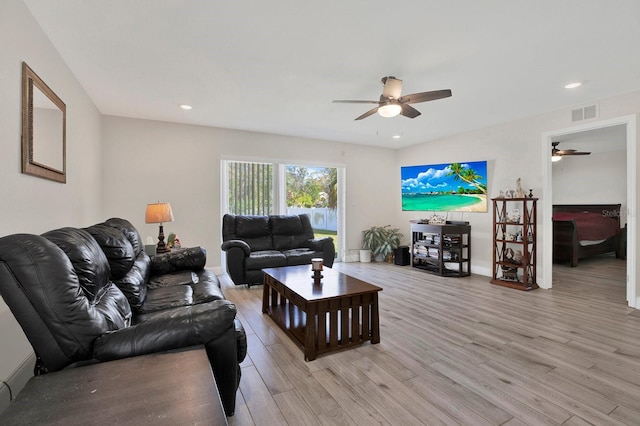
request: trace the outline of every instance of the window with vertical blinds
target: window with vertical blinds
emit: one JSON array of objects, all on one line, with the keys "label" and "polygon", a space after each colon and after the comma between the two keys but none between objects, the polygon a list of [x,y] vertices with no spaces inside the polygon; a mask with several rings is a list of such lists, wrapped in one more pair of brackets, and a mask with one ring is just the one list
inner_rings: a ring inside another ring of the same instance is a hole
[{"label": "window with vertical blinds", "polygon": [[273,164],[252,162],[235,162],[231,161],[227,163],[228,201],[228,212],[232,214],[241,215],[266,215],[273,214],[274,202],[273,177]]}]

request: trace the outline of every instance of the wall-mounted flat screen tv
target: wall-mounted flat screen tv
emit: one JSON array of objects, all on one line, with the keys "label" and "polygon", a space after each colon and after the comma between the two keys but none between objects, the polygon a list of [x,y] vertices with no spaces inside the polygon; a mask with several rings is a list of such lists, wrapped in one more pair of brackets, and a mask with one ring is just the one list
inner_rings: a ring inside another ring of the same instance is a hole
[{"label": "wall-mounted flat screen tv", "polygon": [[487,161],[482,161],[461,163],[450,163],[401,167],[402,201],[402,211],[451,211],[474,212],[487,212]]}]

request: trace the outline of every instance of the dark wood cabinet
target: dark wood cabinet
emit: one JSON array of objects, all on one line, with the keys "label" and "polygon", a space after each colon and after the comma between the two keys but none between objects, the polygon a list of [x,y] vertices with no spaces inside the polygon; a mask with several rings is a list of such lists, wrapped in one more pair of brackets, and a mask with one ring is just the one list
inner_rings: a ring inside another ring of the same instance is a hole
[{"label": "dark wood cabinet", "polygon": [[471,264],[470,225],[444,224],[430,224],[418,222],[411,222],[412,244],[410,248],[411,252],[411,266],[424,271],[443,276],[461,277],[470,275]]},{"label": "dark wood cabinet", "polygon": [[539,288],[536,282],[537,220],[537,198],[493,198],[493,272],[491,283],[526,291]]}]

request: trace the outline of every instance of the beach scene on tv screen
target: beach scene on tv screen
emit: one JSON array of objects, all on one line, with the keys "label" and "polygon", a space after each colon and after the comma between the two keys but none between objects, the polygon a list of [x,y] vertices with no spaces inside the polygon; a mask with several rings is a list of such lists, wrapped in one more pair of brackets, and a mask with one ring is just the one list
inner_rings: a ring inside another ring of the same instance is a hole
[{"label": "beach scene on tv screen", "polygon": [[401,167],[402,195],[402,211],[448,211],[487,212],[487,161],[476,161],[476,162],[450,163]]}]

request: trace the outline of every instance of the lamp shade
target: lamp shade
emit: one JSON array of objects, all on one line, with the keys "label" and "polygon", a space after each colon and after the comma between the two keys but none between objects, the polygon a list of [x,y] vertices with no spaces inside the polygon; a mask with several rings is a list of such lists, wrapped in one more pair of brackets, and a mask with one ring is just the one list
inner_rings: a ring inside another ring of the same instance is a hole
[{"label": "lamp shade", "polygon": [[169,203],[155,203],[147,205],[145,216],[145,223],[157,223],[172,222],[174,219],[171,207]]}]

